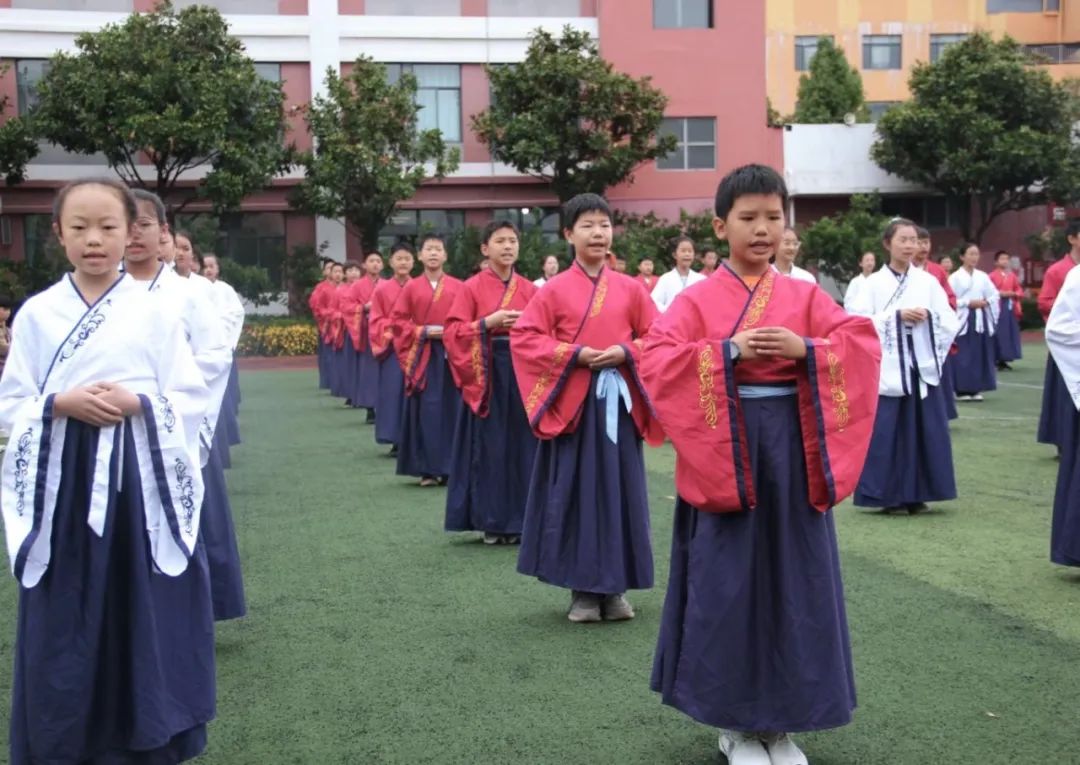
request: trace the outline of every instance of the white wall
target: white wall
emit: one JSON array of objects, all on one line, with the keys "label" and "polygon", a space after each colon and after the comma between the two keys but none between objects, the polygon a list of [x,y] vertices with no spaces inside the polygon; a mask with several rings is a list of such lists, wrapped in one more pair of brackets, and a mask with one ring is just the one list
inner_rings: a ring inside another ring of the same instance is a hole
[{"label": "white wall", "polygon": [[785,177],[791,196],[823,196],[878,192],[883,194],[896,193],[914,193],[926,191],[920,187],[886,172],[876,165],[870,156],[870,149],[876,138],[876,127],[872,124],[858,124],[851,126],[835,124],[831,125],[792,125],[785,128],[783,135]]}]

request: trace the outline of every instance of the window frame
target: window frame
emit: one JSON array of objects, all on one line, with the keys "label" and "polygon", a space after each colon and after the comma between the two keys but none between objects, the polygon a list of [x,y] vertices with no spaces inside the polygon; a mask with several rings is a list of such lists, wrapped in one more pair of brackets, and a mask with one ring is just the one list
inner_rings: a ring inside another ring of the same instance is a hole
[{"label": "window frame", "polygon": [[[457,71],[457,88],[422,86],[417,77],[416,103],[420,108],[421,114],[428,107],[420,103],[419,99],[421,91],[435,91],[435,129],[439,129],[445,143],[454,147],[462,147],[465,137],[463,98],[461,73],[462,65],[458,63],[434,63],[428,62],[418,63],[384,62],[388,84],[395,84],[403,73],[410,72],[416,77],[415,67],[419,66],[444,67],[454,67]],[[457,138],[452,138],[447,136],[439,126],[439,96],[441,92],[457,93]],[[397,67],[397,75],[391,77],[391,67]],[[421,117],[418,113],[418,130],[427,129],[420,126]]]},{"label": "window frame", "polygon": [[[903,40],[902,35],[884,34],[872,34],[862,36],[862,68],[866,71],[897,71],[903,69]],[[877,47],[884,47],[890,50],[889,66],[872,66],[872,50]],[[896,52],[894,67],[891,52],[894,48]]]},{"label": "window frame", "polygon": [[[948,48],[953,45],[959,44],[970,38],[970,34],[966,33],[948,33],[936,34],[930,34],[929,62],[932,64],[937,63]],[[943,38],[950,38],[944,41]]]},{"label": "window frame", "polygon": [[[808,71],[813,59],[817,52],[820,42],[822,38],[827,38],[831,41],[836,41],[833,35],[821,34],[823,35],[797,35],[795,38],[795,71],[802,72]],[[810,47],[806,43],[812,41],[813,52],[807,57],[806,47]]]},{"label": "window frame", "polygon": [[[678,140],[676,151],[665,157],[655,160],[656,169],[661,172],[716,172],[718,160],[718,148],[717,121],[716,117],[682,116],[665,116],[661,124],[660,134],[664,134],[664,123],[675,122],[680,123],[681,131],[675,134]],[[689,141],[689,120],[706,120],[711,122],[712,134],[712,142],[694,141]],[[689,149],[693,147],[712,147],[712,167],[690,167],[690,154]],[[682,156],[682,167],[666,167],[662,164],[681,150]]]},{"label": "window frame", "polygon": [[[715,29],[716,16],[714,6],[714,0],[653,0],[652,9],[653,29]],[[690,25],[685,24],[685,4],[691,2],[699,2],[704,3],[706,14],[706,26]],[[661,3],[676,9],[676,22],[674,25],[660,24],[658,18],[658,7]]]}]

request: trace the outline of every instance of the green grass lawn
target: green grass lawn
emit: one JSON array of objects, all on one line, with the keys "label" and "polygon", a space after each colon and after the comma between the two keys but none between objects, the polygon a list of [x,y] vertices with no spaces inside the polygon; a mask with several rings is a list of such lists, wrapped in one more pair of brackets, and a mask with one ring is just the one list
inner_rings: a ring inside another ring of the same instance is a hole
[{"label": "green grass lawn", "polygon": [[[315,373],[305,372],[245,372],[242,422],[245,444],[235,450],[229,481],[248,587],[249,616],[218,631],[219,706],[204,763],[218,765],[297,763],[458,763],[473,765],[520,763],[718,763],[714,732],[661,705],[647,685],[666,579],[673,499],[673,454],[666,448],[647,452],[658,580],[655,590],[631,595],[640,615],[633,623],[576,627],[565,622],[566,594],[514,573],[516,549],[484,547],[470,536],[442,532],[444,489],[421,489],[398,476],[361,415],[316,390]],[[961,499],[920,517],[884,516],[843,505],[837,511],[860,704],[854,723],[844,729],[799,738],[814,765],[909,763],[1080,763],[1080,572],[1057,568],[1048,561],[1050,514],[1057,467],[1051,448],[1034,444],[1045,351],[1029,344],[1026,357],[984,404],[964,404],[952,433]],[[5,731],[16,601],[14,582],[7,576],[0,592],[7,606],[0,615],[0,691]]]}]

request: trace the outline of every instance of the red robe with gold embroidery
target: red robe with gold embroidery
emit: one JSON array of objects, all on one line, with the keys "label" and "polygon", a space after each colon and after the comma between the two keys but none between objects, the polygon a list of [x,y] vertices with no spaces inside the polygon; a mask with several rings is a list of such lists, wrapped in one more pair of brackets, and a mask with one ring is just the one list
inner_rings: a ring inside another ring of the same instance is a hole
[{"label": "red robe with gold embroidery", "polygon": [[394,326],[392,320],[392,311],[394,304],[404,289],[408,281],[401,283],[393,279],[381,280],[374,290],[370,301],[372,306],[369,314],[368,337],[373,353],[377,359],[381,361],[394,351]]},{"label": "red robe with gold embroidery", "polygon": [[343,350],[346,334],[346,324],[343,309],[344,299],[349,285],[339,284],[329,293],[326,302],[326,329],[324,337],[324,341],[336,350]]},{"label": "red robe with gold embroidery", "polygon": [[[1016,293],[1022,295],[1023,291],[1022,287],[1016,274],[1011,271],[1002,271],[1001,269],[995,268],[989,275],[991,281],[999,292],[1007,292]],[[1021,297],[1003,298],[1011,300],[1014,316],[1019,320],[1022,316],[1022,308]]]},{"label": "red robe with gold embroidery", "polygon": [[451,308],[464,283],[451,276],[444,274],[433,288],[426,274],[421,274],[406,285],[392,308],[392,322],[394,326],[395,347],[405,378],[406,394],[410,395],[423,390],[426,384],[426,372],[431,353],[432,339],[428,337],[426,326],[443,326]]},{"label": "red robe with gold embroidery", "polygon": [[331,281],[323,280],[315,286],[309,299],[309,305],[321,339],[325,342],[328,336],[328,315],[329,303],[333,293],[334,286]]},{"label": "red robe with gold embroidery", "polygon": [[488,268],[465,282],[446,320],[444,342],[453,379],[459,389],[466,404],[479,417],[487,417],[490,392],[490,374],[491,342],[493,336],[510,334],[508,329],[489,330],[483,321],[486,317],[498,310],[523,310],[538,290],[533,283],[515,272],[507,283]]},{"label": "red robe with gold embroidery", "polygon": [[[752,291],[732,270],[722,265],[712,277],[685,290],[677,302],[654,323],[641,358],[641,374],[654,408],[676,451],[676,487],[682,499],[708,513],[751,510],[756,504],[738,385],[787,383],[796,385],[811,504],[825,512],[855,490],[869,445],[876,413],[881,352],[877,332],[869,319],[849,315],[824,292],[812,284],[780,277],[770,268]],[[804,338],[808,352],[805,360],[754,360],[732,363],[730,338],[745,329],[783,326]]]},{"label": "red robe with gold embroidery", "polygon": [[619,369],[628,386],[632,400],[631,413],[639,434],[651,444],[663,443],[663,433],[653,413],[638,374],[638,364],[643,339],[657,314],[657,309],[645,288],[631,277],[606,267],[593,280],[576,261],[570,268],[554,277],[535,296],[511,332],[511,349],[515,374],[529,421],[538,439],[550,439],[575,431],[591,383],[592,370],[577,365],[578,354],[585,345],[602,351],[613,345],[623,345],[628,360]]},{"label": "red robe with gold embroidery", "polygon": [[371,300],[375,288],[381,280],[363,276],[348,286],[348,290],[342,301],[342,310],[354,348],[358,353],[367,350],[369,331],[369,313],[366,306]]}]

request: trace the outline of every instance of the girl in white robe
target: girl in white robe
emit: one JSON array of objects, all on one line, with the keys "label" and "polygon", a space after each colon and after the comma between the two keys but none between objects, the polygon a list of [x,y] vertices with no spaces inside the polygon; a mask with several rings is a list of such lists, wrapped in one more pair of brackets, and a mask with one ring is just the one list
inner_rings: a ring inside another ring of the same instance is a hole
[{"label": "girl in white robe", "polygon": [[27,302],[17,317],[11,353],[0,386],[0,426],[13,434],[3,460],[0,496],[9,555],[20,586],[11,718],[10,761],[14,764],[100,762],[146,763],[177,762],[197,756],[206,745],[206,725],[215,713],[213,628],[205,554],[198,540],[202,494],[198,433],[210,397],[177,321],[162,311],[143,286],[117,271],[136,211],[131,193],[116,180],[77,182],[59,192],[53,226],[75,271]]},{"label": "girl in white robe", "polygon": [[1048,347],[1070,397],[1073,406],[1063,409],[1060,423],[1061,453],[1054,505],[1051,538],[1051,561],[1057,564],[1076,567],[1080,565],[1080,268],[1074,268],[1069,273],[1050,313],[1045,332]]},{"label": "girl in white robe", "polygon": [[978,245],[969,244],[964,247],[961,267],[949,276],[949,282],[957,298],[957,310],[960,326],[957,342],[958,352],[951,359],[954,369],[957,401],[983,401],[982,392],[996,390],[996,350],[994,338],[999,319],[1000,297],[988,275],[976,268],[980,255]]},{"label": "girl in white robe", "polygon": [[870,448],[854,499],[856,505],[914,514],[927,509],[926,502],[955,499],[956,491],[949,430],[941,382],[942,367],[959,326],[943,289],[934,277],[910,264],[918,244],[914,223],[899,218],[890,223],[882,239],[891,261],[863,283],[851,311],[874,320],[882,345],[882,365],[879,387],[879,402]]}]

